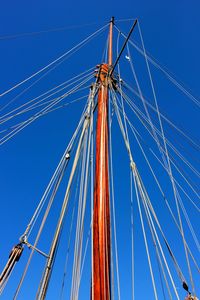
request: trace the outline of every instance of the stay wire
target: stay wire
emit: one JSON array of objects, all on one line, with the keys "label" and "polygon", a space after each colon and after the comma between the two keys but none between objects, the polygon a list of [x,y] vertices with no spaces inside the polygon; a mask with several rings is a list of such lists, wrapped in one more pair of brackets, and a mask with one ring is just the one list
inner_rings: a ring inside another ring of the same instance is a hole
[{"label": "stay wire", "polygon": [[[2,35],[0,36],[0,40],[8,40],[20,38],[34,36],[40,35],[45,33],[49,33],[65,31],[73,29],[77,29],[86,27],[96,25],[97,25],[101,22],[91,22],[93,23],[89,23],[77,25],[63,26],[65,27],[52,28],[44,30],[30,32],[26,32],[7,35]],[[104,23],[106,22],[102,22],[100,23]]]},{"label": "stay wire", "polygon": [[77,86],[67,93],[63,95],[57,99],[52,103],[48,105],[39,112],[35,114],[35,115],[24,122],[20,126],[16,128],[7,135],[1,139],[0,140],[0,145],[4,144],[4,143],[15,135],[20,131],[26,127],[40,117],[41,115],[49,110],[64,99],[67,95],[71,94],[74,92],[81,86],[90,80],[93,76],[92,76]]},{"label": "stay wire", "polygon": [[[74,103],[79,102],[79,101],[84,99],[88,97],[88,95],[84,95],[84,96],[78,98],[74,100],[58,106],[51,109],[46,112],[43,113],[39,116],[41,117],[46,115],[59,109],[64,108]],[[10,127],[5,128],[5,129],[0,131],[0,135],[1,134],[14,128],[24,123],[24,121],[22,122],[20,122]],[[56,99],[52,100],[46,103],[52,102],[51,103]]]},{"label": "stay wire", "polygon": [[[156,246],[157,247],[156,240],[158,244],[160,250],[169,276],[177,299],[180,300],[179,296],[177,292],[173,278],[169,269],[169,267],[165,256],[159,239],[153,221],[148,207],[146,201],[152,205],[143,183],[140,176],[138,172],[138,170],[135,171],[137,172],[139,177],[137,177],[138,181],[138,187],[141,193],[141,197],[146,215],[147,216],[147,220],[149,224],[150,230],[152,234],[152,237]],[[157,248],[155,249],[159,250]],[[182,284],[182,281],[181,282]],[[168,284],[167,285],[168,287]]]},{"label": "stay wire", "polygon": [[86,38],[82,40],[82,41],[60,56],[47,65],[31,75],[25,79],[14,86],[7,90],[1,94],[0,93],[0,97],[2,97],[7,94],[9,93],[26,82],[42,72],[53,65],[54,64],[69,54],[73,51],[87,42],[91,39],[95,37],[96,35],[100,33],[107,28],[108,24],[105,25],[96,31]]},{"label": "stay wire", "polygon": [[[39,103],[47,99],[63,90],[80,81],[92,74],[91,70],[88,70],[91,72],[83,72],[82,74],[75,76],[75,77],[68,80],[51,89],[44,93],[34,98],[15,108],[1,116],[0,117],[0,124],[2,124],[2,119],[4,119],[7,117],[8,117],[14,113],[18,113],[20,109],[26,107],[26,106],[31,107],[37,103]],[[34,102],[39,99],[41,100],[35,103],[32,102]],[[27,105],[31,103],[33,103],[31,106],[29,106]],[[43,96],[46,96],[42,98],[43,99],[40,99]],[[54,92],[52,93],[50,95],[50,92]]]},{"label": "stay wire", "polygon": [[[152,133],[140,117],[141,116],[149,125],[149,122],[147,118],[144,115],[132,101],[130,101],[129,97],[126,95],[121,91],[118,92],[123,93],[123,96],[126,101],[137,117],[143,125],[147,130],[154,140],[156,141],[155,138]],[[174,147],[170,141],[166,139],[166,142],[168,145],[183,162],[188,166],[195,175],[199,177],[199,173],[191,163],[189,163],[187,159]],[[155,125],[154,124],[154,129],[157,133],[160,137],[161,135],[161,133]],[[165,152],[165,151],[162,146],[161,148],[164,154]]]},{"label": "stay wire", "polygon": [[[161,116],[163,120],[167,122],[170,126],[176,130],[177,130],[177,132],[187,140],[195,149],[199,151],[200,149],[200,145],[185,133],[186,130],[185,129],[181,129],[177,126],[162,113],[160,113]],[[135,95],[141,99],[139,93],[130,86],[127,82],[123,81],[123,85],[131,92],[135,94]],[[144,98],[145,103],[155,112],[156,112],[156,108],[148,101]]]},{"label": "stay wire", "polygon": [[[192,258],[194,257],[191,255],[191,252],[190,249],[188,248],[188,245],[186,244],[187,248]],[[129,126],[131,124],[130,121],[127,119],[128,122],[129,122]],[[163,195],[165,194],[162,192],[161,186],[160,188]],[[181,229],[178,226],[179,230]],[[176,225],[178,224],[176,223]],[[157,181],[158,184],[158,181]],[[173,217],[173,214],[172,214]],[[180,270],[180,267],[179,270]],[[184,278],[184,277],[181,277]],[[180,232],[181,233],[181,231]],[[127,118],[127,117],[126,117]],[[155,177],[154,177],[155,178]],[[160,186],[160,185],[159,186]],[[164,196],[165,197],[165,196]],[[166,200],[166,199],[165,199]],[[175,220],[175,219],[174,219]],[[182,234],[181,235],[182,235]],[[195,262],[195,261],[194,262]]]},{"label": "stay wire", "polygon": [[[161,146],[160,141],[155,130],[155,127],[153,123],[150,115],[145,102],[143,96],[141,89],[136,73],[133,63],[129,48],[128,44],[127,46],[128,56],[129,56],[130,62],[130,66],[135,80],[140,97],[142,100],[143,105],[145,110],[146,115],[150,125],[152,132],[153,135],[156,141],[159,150],[161,155],[165,165],[167,162],[164,154],[162,150],[161,151]],[[154,96],[154,91],[153,94]]]},{"label": "stay wire", "polygon": [[[169,286],[165,272],[164,268],[160,255],[158,247],[155,236],[150,220],[147,209],[145,201],[147,201],[143,198],[142,197],[142,201],[144,209],[146,215],[150,230],[154,247],[155,247],[156,257],[159,273],[159,274],[161,285],[163,295],[163,299],[167,300],[166,299],[165,292],[164,288],[162,275],[163,275],[166,286],[169,296],[170,300],[172,300],[172,297]],[[161,272],[162,270],[162,274]]]},{"label": "stay wire", "polygon": [[[73,227],[74,223],[75,215],[75,211],[77,199],[78,191],[78,187],[80,179],[80,170],[76,173],[78,173],[78,175],[75,194],[74,201],[74,203],[72,211],[72,215],[70,224],[69,235],[67,245],[66,257],[65,259],[63,275],[61,288],[60,295],[60,300],[63,300],[64,298],[64,293],[65,281],[67,273],[67,269],[68,265],[69,255],[71,243]],[[80,165],[81,167],[81,162]]]},{"label": "stay wire", "polygon": [[[144,115],[132,101],[130,101],[130,98],[124,94],[125,95],[123,95],[127,103],[130,107],[131,109],[149,133],[152,138],[156,141],[150,130],[140,117],[140,116],[149,124],[148,120],[147,119]],[[173,145],[167,138],[166,141],[168,145],[173,151],[181,160],[184,164],[186,164],[189,169],[198,177],[199,177],[199,173],[196,169]],[[161,134],[160,132],[154,124],[154,128],[158,135],[161,136]],[[163,151],[165,154],[165,151],[161,145],[162,152]],[[171,154],[171,158],[176,161],[172,155]],[[196,193],[198,197],[198,193]],[[190,179],[189,181],[191,181]],[[173,161],[172,162],[173,164]]]},{"label": "stay wire", "polygon": [[144,222],[142,214],[141,206],[140,205],[140,201],[138,193],[137,180],[137,174],[134,170],[133,172],[133,176],[134,180],[135,190],[138,207],[140,219],[141,224],[142,228],[143,235],[146,251],[148,261],[150,272],[153,287],[154,295],[155,299],[158,300],[158,296],[156,287],[155,283],[154,274],[153,272],[151,260],[149,250],[146,234],[145,229]]},{"label": "stay wire", "polygon": [[[195,233],[193,229],[192,224],[191,224],[187,215],[187,213],[184,209],[183,207],[184,215],[185,217],[189,227],[192,235],[194,239],[196,245],[199,251],[199,243]],[[182,203],[181,197],[179,201],[181,201]]]},{"label": "stay wire", "polygon": [[[138,206],[140,218],[142,229],[147,256],[149,267],[152,282],[154,294],[155,299],[158,300],[157,292],[156,288],[155,281],[152,268],[151,258],[150,257],[148,245],[145,231],[143,219],[140,205],[139,201],[137,188],[135,176],[136,176],[134,171],[133,172],[134,181],[135,187],[136,195]],[[129,142],[127,141],[124,128],[122,122],[116,103],[115,97],[114,96],[113,100],[118,122],[121,130],[122,135],[124,139],[125,144],[127,149],[130,161],[131,167],[134,170],[135,166],[135,164],[133,160]]]},{"label": "stay wire", "polygon": [[[152,56],[148,55],[146,57],[151,64],[162,72],[171,82],[195,104],[199,107],[200,107],[200,100],[198,99],[193,95],[185,88],[184,88],[183,84],[179,83],[174,77],[174,75],[171,75],[164,66],[163,68],[160,63],[155,60]],[[129,44],[133,46],[138,52],[144,56],[145,55],[141,46],[135,45],[137,44],[130,39],[128,40]],[[120,34],[125,38],[127,38],[127,35],[125,34],[115,25],[115,27]]]},{"label": "stay wire", "polygon": [[[181,231],[174,215],[170,207],[166,197],[153,171],[152,168],[150,168],[155,180],[164,199],[169,210],[171,215],[172,215],[174,221],[181,235],[182,235]],[[194,258],[194,257],[191,252],[190,247],[189,249],[187,242],[186,244],[187,248],[192,259],[199,273],[200,271],[200,270]],[[131,123],[127,117],[126,115],[126,118],[132,131],[137,133],[138,135],[138,133]],[[163,167],[164,168],[165,168],[162,162],[156,157]],[[181,278],[184,278],[184,276],[181,276]],[[148,164],[149,166],[150,167],[150,164]],[[143,154],[144,156],[144,151]],[[153,151],[152,152],[153,154]],[[146,159],[147,161],[147,158]],[[166,170],[167,172],[167,169]],[[180,271],[180,268],[179,269]]]},{"label": "stay wire", "polygon": [[[126,118],[131,129],[134,134],[134,135],[136,139],[136,134],[145,145],[150,152],[155,156],[155,154],[153,150],[151,148],[147,143],[141,136],[134,126],[132,124],[128,118],[126,114]],[[186,192],[180,184],[176,181],[176,182],[180,188],[191,202],[198,211],[200,212],[200,209],[198,208],[194,202]],[[171,157],[172,161],[173,164],[176,169],[176,167],[177,161],[175,165],[175,163],[173,157]],[[177,171],[180,172],[178,168],[177,167]],[[140,144],[138,140],[137,138],[137,140],[139,144],[140,146]],[[162,166],[164,168],[165,168],[163,164]],[[156,155],[156,159],[158,159],[157,157]],[[181,176],[181,173],[180,174]]]}]

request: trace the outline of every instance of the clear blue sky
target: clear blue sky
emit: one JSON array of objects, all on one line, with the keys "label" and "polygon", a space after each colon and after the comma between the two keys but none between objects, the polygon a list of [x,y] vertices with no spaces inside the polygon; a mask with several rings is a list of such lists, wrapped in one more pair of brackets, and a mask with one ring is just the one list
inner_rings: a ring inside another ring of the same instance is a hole
[{"label": "clear blue sky", "polygon": [[[105,23],[114,15],[116,19],[139,18],[146,47],[148,51],[182,81],[192,92],[196,96],[200,95],[199,77],[200,63],[199,57],[200,49],[199,31],[200,25],[199,13],[200,9],[199,1],[159,1],[135,0],[97,2],[89,0],[81,1],[19,1],[5,2],[1,5],[0,16],[1,21],[0,36],[1,59],[0,57],[1,75],[0,94],[53,60]],[[79,118],[84,102],[79,102],[67,108],[42,118],[27,128],[0,148],[0,235],[1,239],[0,248],[0,270],[4,267],[10,250],[24,230],[67,144]],[[129,170],[128,159],[120,137],[121,144],[114,140],[114,161],[118,166],[113,168],[116,172],[116,201],[119,237],[120,269],[122,289],[121,299],[131,299],[130,278],[130,227],[128,227],[130,217],[129,184]],[[172,120],[192,136],[196,140],[200,140],[199,129],[199,111],[193,103],[166,81],[159,72],[153,69],[160,108]],[[100,62],[106,35],[89,47],[73,57],[54,72],[23,96],[22,102],[35,96]],[[136,234],[136,299],[154,299],[150,279],[139,220],[137,213],[135,218]],[[173,228],[163,205],[158,204],[159,199],[158,194],[152,187],[153,182],[137,149],[135,156],[145,183],[153,199],[154,204],[165,228],[169,227],[168,237],[173,245],[184,272],[188,276],[182,248],[179,254],[179,241],[173,232]],[[37,274],[37,269],[41,269],[42,259],[36,260],[29,275],[18,300],[34,299],[35,295],[33,291],[41,273]],[[7,288],[1,299],[6,300],[11,300],[27,256],[26,252],[14,272]],[[62,278],[62,267],[65,257],[60,254],[58,262],[59,275],[53,274],[48,300],[59,299],[60,282],[57,278]],[[94,27],[90,26],[55,32],[44,33],[39,35],[6,38],[17,34],[40,31],[90,23],[95,23]],[[151,98],[150,89],[143,76],[144,64],[140,58],[136,63],[144,94]],[[197,212],[185,202],[198,236],[200,225]],[[157,170],[165,191],[171,197],[171,191],[160,168],[155,162],[154,166]],[[80,299],[89,299],[90,279],[86,276],[82,288],[83,293]],[[13,92],[4,98],[0,98],[3,105],[13,98],[17,93]],[[197,153],[184,144],[189,154],[187,158],[197,157]],[[119,23],[127,34],[131,23]],[[127,78],[129,82],[134,82],[131,77],[123,72],[123,76]],[[127,63],[123,55],[121,65],[126,67]],[[143,130],[134,118],[132,120],[139,128],[143,134]],[[197,259],[199,254],[196,248],[192,246]],[[178,292],[181,288],[180,282],[176,280]],[[199,161],[194,163],[195,167],[199,170]],[[54,217],[49,232],[53,231]],[[63,241],[61,250],[66,249],[66,245]],[[119,135],[117,125],[113,132]],[[135,38],[139,42],[138,34],[135,32]],[[42,247],[47,248],[47,243],[43,242]],[[190,177],[197,183],[196,178]],[[136,143],[132,142],[133,148]]]}]

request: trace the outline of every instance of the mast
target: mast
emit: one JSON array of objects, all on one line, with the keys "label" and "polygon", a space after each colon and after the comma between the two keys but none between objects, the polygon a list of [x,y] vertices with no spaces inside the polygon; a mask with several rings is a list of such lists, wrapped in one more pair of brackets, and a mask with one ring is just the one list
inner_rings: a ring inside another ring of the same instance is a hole
[{"label": "mast", "polygon": [[99,80],[100,86],[98,94],[98,112],[97,117],[96,140],[96,169],[95,178],[94,199],[93,222],[93,235],[92,258],[92,279],[91,300],[107,300],[111,299],[110,280],[111,282],[110,269],[110,215],[109,192],[109,178],[108,155],[108,91],[109,71],[112,66],[112,39],[114,18],[112,18],[110,22],[109,37],[108,64],[103,63],[100,67],[99,74]]}]

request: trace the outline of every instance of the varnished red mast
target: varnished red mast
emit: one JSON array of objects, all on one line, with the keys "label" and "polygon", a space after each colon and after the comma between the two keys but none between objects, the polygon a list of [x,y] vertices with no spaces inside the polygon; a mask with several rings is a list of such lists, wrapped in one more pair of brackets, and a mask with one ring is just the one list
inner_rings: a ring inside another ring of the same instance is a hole
[{"label": "varnished red mast", "polygon": [[112,65],[112,44],[113,18],[110,23],[109,38],[108,60],[108,64],[101,64],[99,72],[99,80],[100,86],[98,96],[98,109],[96,135],[96,164],[95,181],[94,200],[93,223],[93,238],[92,261],[92,283],[91,296],[92,300],[110,300],[111,296],[110,281],[111,283],[110,266],[110,214],[109,191],[109,176],[108,153],[108,79],[109,71]]}]

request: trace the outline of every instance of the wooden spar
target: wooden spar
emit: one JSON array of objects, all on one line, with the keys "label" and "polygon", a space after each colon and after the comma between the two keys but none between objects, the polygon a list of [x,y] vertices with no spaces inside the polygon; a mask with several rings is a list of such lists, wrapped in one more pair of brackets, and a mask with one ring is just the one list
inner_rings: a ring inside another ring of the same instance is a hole
[{"label": "wooden spar", "polygon": [[109,178],[108,155],[108,76],[112,63],[112,44],[113,18],[110,23],[109,38],[108,64],[101,64],[99,72],[99,80],[100,86],[98,96],[98,110],[97,117],[96,140],[96,166],[95,177],[94,200],[93,223],[93,236],[92,259],[92,279],[91,300],[111,300],[111,295],[110,284],[111,280],[110,271],[110,215],[109,192]]}]

